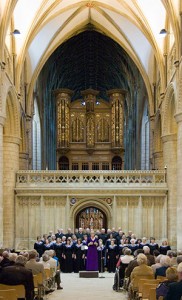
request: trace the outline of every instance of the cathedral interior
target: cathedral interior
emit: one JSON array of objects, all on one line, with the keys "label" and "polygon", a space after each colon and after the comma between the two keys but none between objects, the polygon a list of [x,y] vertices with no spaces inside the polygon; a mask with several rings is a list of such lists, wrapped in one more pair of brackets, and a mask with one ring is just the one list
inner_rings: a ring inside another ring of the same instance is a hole
[{"label": "cathedral interior", "polygon": [[98,230],[102,228],[122,228],[123,232],[133,231],[139,238],[154,236],[159,243],[166,238],[174,249],[182,249],[181,219],[182,205],[182,49],[182,4],[180,0],[154,0],[149,6],[146,0],[109,1],[69,0],[34,0],[26,2],[22,0],[0,0],[0,131],[0,224],[2,229],[0,233],[0,246],[18,249],[31,249],[37,237],[52,230],[83,227]]}]

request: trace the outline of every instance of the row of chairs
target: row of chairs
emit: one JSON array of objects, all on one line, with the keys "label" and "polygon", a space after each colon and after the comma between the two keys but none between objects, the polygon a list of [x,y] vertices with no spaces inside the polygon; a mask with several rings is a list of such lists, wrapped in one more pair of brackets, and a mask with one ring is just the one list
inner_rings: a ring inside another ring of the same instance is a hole
[{"label": "row of chairs", "polygon": [[4,298],[6,300],[17,300],[17,298],[25,298],[25,290],[24,285],[10,285],[0,284],[0,297]]},{"label": "row of chairs", "polygon": [[34,290],[36,299],[40,300],[43,299],[46,293],[46,290],[53,289],[55,289],[55,283],[53,271],[49,269],[45,269],[45,281],[43,278],[42,273],[38,273],[38,274],[33,276],[34,284]]},{"label": "row of chairs", "polygon": [[156,288],[159,284],[160,283],[166,280],[166,277],[162,277],[162,276],[156,278],[155,280],[153,276],[137,276],[134,280],[133,287],[133,291],[132,298],[136,300],[156,300]]},{"label": "row of chairs", "polygon": [[[46,289],[51,289],[55,288],[55,283],[53,274],[52,270],[46,269],[45,271],[45,275],[46,277],[44,282],[43,279],[42,273],[40,273],[36,275],[33,276],[34,284],[34,290],[36,299],[43,299],[45,295],[46,291]],[[24,298],[25,300],[25,290],[24,285],[10,285],[0,284],[0,297],[4,298],[6,300],[17,300],[17,298]]]}]

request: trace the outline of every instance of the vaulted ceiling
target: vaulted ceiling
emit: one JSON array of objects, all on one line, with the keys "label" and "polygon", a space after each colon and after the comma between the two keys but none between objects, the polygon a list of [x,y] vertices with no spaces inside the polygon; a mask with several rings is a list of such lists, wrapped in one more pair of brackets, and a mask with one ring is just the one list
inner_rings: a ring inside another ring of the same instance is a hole
[{"label": "vaulted ceiling", "polygon": [[91,88],[99,91],[99,97],[108,100],[107,90],[119,88],[127,90],[131,95],[134,86],[136,87],[139,81],[140,76],[138,70],[132,60],[121,46],[120,46],[110,38],[96,31],[94,27],[90,24],[88,24],[83,32],[80,33],[71,38],[58,47],[48,60],[42,70],[41,75],[41,80],[43,83],[43,89],[52,90],[60,88],[68,88],[74,92],[72,100],[81,98],[81,91]]},{"label": "vaulted ceiling", "polygon": [[[29,1],[21,0],[0,0],[1,17],[1,23],[0,38],[1,44],[5,42],[8,49],[16,55],[16,67],[17,89],[19,86],[22,70],[25,59],[27,63],[28,76],[27,81],[30,82],[29,89],[29,95],[31,98],[32,93],[37,77],[45,63],[54,51],[67,40],[72,37],[85,30],[85,26],[92,24],[98,32],[102,33],[118,43],[131,58],[134,62],[139,70],[143,78],[150,98],[153,76],[151,72],[151,67],[153,57],[155,57],[160,72],[162,89],[165,87],[164,62],[164,54],[166,50],[165,40],[160,37],[159,33],[162,28],[169,30],[172,35],[170,36],[171,44],[179,39],[179,17],[178,13],[180,4],[180,0],[108,0],[91,1],[79,0],[33,0]],[[15,37],[10,34],[14,29],[18,29],[22,33]]]}]

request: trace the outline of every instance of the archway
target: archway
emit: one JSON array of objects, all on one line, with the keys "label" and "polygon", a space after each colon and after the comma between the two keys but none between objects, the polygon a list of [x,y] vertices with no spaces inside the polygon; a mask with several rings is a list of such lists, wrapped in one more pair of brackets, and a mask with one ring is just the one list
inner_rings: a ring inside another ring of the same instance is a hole
[{"label": "archway", "polygon": [[88,228],[96,230],[100,230],[103,228],[107,229],[107,221],[106,214],[100,209],[96,207],[90,206],[91,207],[87,207],[78,212],[76,216],[76,228],[77,228],[81,227],[85,229]]}]

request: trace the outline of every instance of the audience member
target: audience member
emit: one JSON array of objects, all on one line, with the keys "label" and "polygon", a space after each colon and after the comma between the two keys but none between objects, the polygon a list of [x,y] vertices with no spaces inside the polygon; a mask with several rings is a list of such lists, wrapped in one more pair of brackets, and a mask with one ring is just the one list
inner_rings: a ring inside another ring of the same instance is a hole
[{"label": "audience member", "polygon": [[167,294],[169,288],[169,284],[175,282],[177,282],[178,278],[178,276],[177,269],[174,267],[169,267],[166,271],[166,276],[167,280],[159,284],[159,285],[156,289],[156,297],[158,300],[160,296],[164,297],[165,298]]},{"label": "audience member", "polygon": [[20,255],[18,256],[17,256],[15,264],[12,266],[8,266],[4,268],[3,269],[1,273],[0,271],[0,283],[10,285],[17,285],[21,284],[24,285],[26,294],[26,300],[33,300],[34,298],[34,290],[33,275],[31,271],[25,268],[25,265],[27,261],[26,257]]},{"label": "audience member", "polygon": [[9,256],[9,252],[7,251],[3,251],[2,256],[1,263],[0,261],[0,266],[3,268],[9,266],[10,266],[11,262],[10,264]]},{"label": "audience member", "polygon": [[157,276],[162,276],[166,277],[166,270],[169,269],[167,268],[171,266],[171,262],[169,257],[165,255],[162,255],[161,259],[160,257],[160,261],[161,267],[157,268],[155,274],[155,278],[157,278]]},{"label": "audience member", "polygon": [[130,276],[130,283],[128,293],[129,291],[129,297],[130,299],[133,292],[133,287],[134,281],[137,276],[141,276],[142,275],[146,276],[150,275],[151,277],[155,276],[153,275],[153,271],[151,267],[147,265],[147,258],[145,254],[140,254],[137,256],[137,260],[138,266],[135,267],[132,272]]},{"label": "audience member", "polygon": [[149,246],[144,246],[143,248],[144,254],[145,254],[147,258],[148,264],[150,266],[154,264],[155,264],[155,260],[154,256],[150,254],[150,250]]},{"label": "audience member", "polygon": [[180,263],[177,268],[178,276],[178,282],[176,282],[169,284],[168,292],[167,293],[165,300],[180,300],[182,295],[182,263]]},{"label": "audience member", "polygon": [[49,256],[49,260],[50,268],[55,271],[53,271],[53,276],[55,277],[55,281],[57,285],[57,289],[60,290],[64,288],[60,286],[61,281],[60,274],[60,270],[58,265],[58,261],[55,257],[55,252],[54,250],[50,250],[46,252]]}]

